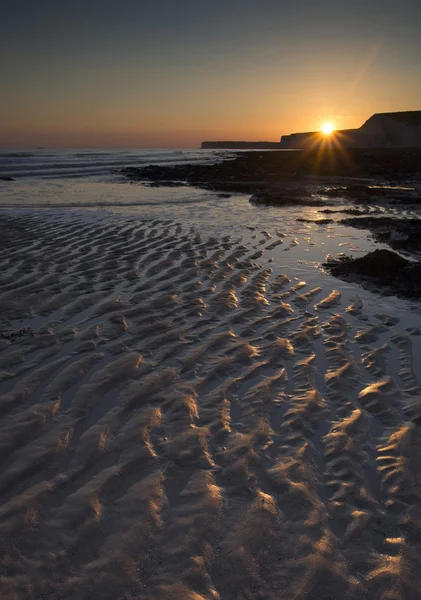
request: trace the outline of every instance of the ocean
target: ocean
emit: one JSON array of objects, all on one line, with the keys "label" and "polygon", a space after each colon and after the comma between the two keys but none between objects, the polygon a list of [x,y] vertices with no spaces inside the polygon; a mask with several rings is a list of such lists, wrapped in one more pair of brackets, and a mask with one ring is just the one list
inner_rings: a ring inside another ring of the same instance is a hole
[{"label": "ocean", "polygon": [[150,150],[145,149],[112,150],[78,149],[70,150],[30,149],[32,150],[0,150],[0,176],[7,176],[19,179],[23,178],[42,179],[85,178],[100,181],[115,181],[120,179],[120,171],[124,166],[141,167],[149,164],[162,165],[172,165],[186,163],[204,163],[213,162],[234,155],[232,151],[222,150],[180,149],[169,150],[164,149]]}]

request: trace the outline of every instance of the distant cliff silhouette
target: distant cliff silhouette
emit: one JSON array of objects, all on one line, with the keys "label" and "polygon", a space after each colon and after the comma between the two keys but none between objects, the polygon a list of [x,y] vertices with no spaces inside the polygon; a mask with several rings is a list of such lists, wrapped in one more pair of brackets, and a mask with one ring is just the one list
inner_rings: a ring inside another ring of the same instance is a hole
[{"label": "distant cliff silhouette", "polygon": [[328,136],[321,132],[312,132],[294,133],[282,136],[280,142],[262,141],[202,141],[201,149],[306,149],[329,144],[351,148],[421,148],[421,110],[417,111],[410,111],[387,113],[377,113],[372,116],[358,129],[337,130]]},{"label": "distant cliff silhouette", "polygon": [[280,143],[282,149],[304,149],[313,147],[327,142],[345,147],[368,148],[402,148],[421,147],[421,111],[404,111],[406,112],[382,113],[374,114],[358,129],[334,131],[328,138],[321,132],[314,132],[296,133],[282,136]]}]

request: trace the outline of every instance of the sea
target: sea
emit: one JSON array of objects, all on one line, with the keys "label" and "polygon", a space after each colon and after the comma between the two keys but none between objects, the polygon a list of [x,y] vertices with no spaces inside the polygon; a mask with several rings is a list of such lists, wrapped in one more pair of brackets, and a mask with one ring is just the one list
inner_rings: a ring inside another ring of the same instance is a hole
[{"label": "sea", "polygon": [[[0,208],[53,209],[74,209],[103,211],[147,217],[172,218],[176,217],[186,221],[195,213],[194,206],[199,210],[202,224],[209,210],[214,211],[214,202],[218,205],[217,210],[221,208],[221,199],[218,194],[187,186],[178,188],[166,187],[152,187],[146,183],[129,181],[122,173],[124,167],[142,167],[150,165],[210,164],[225,160],[233,159],[238,152],[223,150],[177,149],[143,149],[113,150],[65,149],[55,150],[41,148],[26,150],[0,150],[0,177],[11,177],[13,181],[0,180]],[[214,224],[214,215],[208,220]]]},{"label": "sea", "polygon": [[141,167],[149,164],[160,165],[173,165],[185,163],[205,163],[214,162],[234,155],[231,151],[221,150],[180,149],[140,149],[117,150],[63,149],[55,150],[41,148],[26,150],[0,150],[0,176],[9,176],[19,180],[23,178],[40,179],[89,178],[97,181],[118,181],[122,178],[120,172],[123,167]]}]

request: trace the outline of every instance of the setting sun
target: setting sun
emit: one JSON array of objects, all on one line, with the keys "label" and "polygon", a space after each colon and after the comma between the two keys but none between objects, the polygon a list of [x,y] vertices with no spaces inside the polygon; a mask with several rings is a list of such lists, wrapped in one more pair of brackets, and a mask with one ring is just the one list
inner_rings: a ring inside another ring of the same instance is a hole
[{"label": "setting sun", "polygon": [[322,132],[326,135],[327,135],[331,134],[334,130],[333,124],[329,122],[325,122],[327,123],[324,123],[321,129]]}]

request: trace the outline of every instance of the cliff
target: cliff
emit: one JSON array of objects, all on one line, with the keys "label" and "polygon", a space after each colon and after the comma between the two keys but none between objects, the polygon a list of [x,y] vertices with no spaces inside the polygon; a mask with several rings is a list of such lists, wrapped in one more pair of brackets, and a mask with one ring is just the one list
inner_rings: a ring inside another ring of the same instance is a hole
[{"label": "cliff", "polygon": [[421,111],[408,111],[392,113],[381,113],[371,116],[359,129],[345,130],[338,130],[327,136],[320,132],[295,133],[281,137],[280,146],[285,149],[307,149],[319,146],[338,146],[349,148],[421,148]]},{"label": "cliff", "polygon": [[366,121],[358,131],[359,141],[362,147],[377,147],[394,148],[403,147],[407,148],[414,147],[421,147],[421,111],[409,111],[405,112],[375,114]]},{"label": "cliff", "polygon": [[409,111],[390,113],[379,113],[372,116],[358,129],[338,130],[327,136],[320,132],[312,132],[294,133],[282,136],[280,142],[262,141],[202,141],[201,149],[244,149],[248,150],[277,149],[310,149],[321,145],[326,146],[339,146],[347,148],[421,148],[421,110],[419,111]]}]

